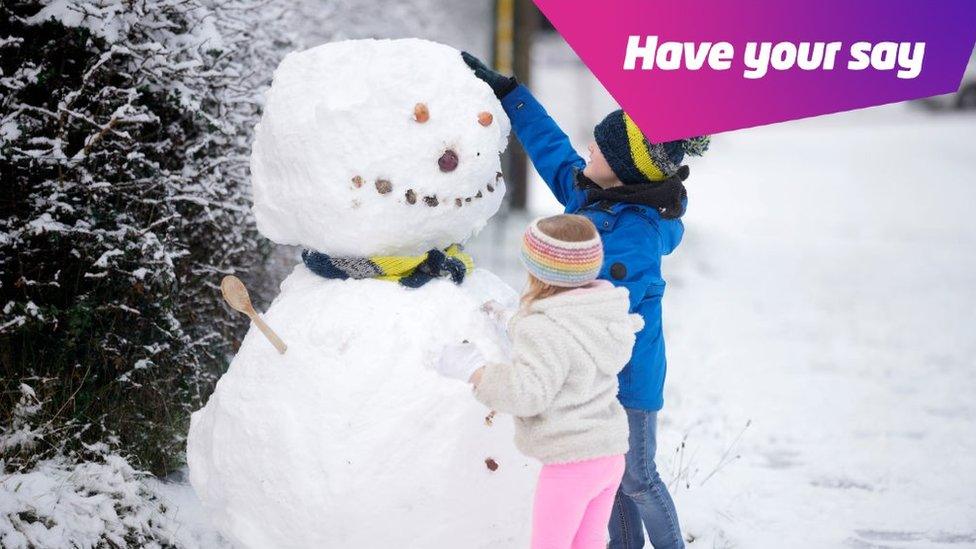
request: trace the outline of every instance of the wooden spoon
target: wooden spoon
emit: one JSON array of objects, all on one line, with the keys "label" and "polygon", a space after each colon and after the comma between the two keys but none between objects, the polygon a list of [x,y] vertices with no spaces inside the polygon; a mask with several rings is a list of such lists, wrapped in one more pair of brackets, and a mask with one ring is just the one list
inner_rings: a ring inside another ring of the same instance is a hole
[{"label": "wooden spoon", "polygon": [[287,349],[286,345],[280,338],[261,318],[253,306],[250,299],[248,291],[242,281],[237,276],[229,275],[223,278],[221,282],[221,289],[223,297],[230,307],[247,315],[274,346],[280,354],[284,354]]}]

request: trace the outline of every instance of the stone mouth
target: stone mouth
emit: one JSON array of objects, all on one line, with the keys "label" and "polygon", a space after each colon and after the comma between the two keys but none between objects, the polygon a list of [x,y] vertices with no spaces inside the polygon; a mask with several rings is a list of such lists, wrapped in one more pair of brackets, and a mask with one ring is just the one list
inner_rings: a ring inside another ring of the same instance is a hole
[{"label": "stone mouth", "polygon": [[[502,173],[497,171],[494,180],[479,188],[475,194],[466,196],[430,194],[432,195],[421,195],[411,187],[407,188],[401,196],[402,203],[408,206],[422,204],[434,208],[442,206],[448,206],[461,207],[483,198],[488,193],[495,193],[498,181],[502,179]],[[392,180],[380,178],[374,181],[372,187],[379,195],[388,195],[395,194],[396,186]],[[368,186],[363,178],[359,176],[352,177],[353,188],[361,189]],[[353,202],[358,205],[358,200]]]}]

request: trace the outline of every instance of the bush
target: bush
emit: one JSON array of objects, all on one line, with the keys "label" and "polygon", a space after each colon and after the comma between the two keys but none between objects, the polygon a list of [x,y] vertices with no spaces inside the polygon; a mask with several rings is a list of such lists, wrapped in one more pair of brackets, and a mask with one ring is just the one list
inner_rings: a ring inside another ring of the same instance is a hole
[{"label": "bush", "polygon": [[279,15],[269,3],[259,9],[245,0],[70,0],[57,2],[6,2],[0,5],[0,168],[4,189],[0,205],[0,438],[9,440],[18,431],[17,404],[23,398],[22,383],[43,393],[32,416],[45,418],[32,449],[35,460],[13,459],[9,452],[26,446],[0,443],[4,473],[23,472],[45,459],[107,444],[125,453],[136,467],[162,474],[181,464],[188,415],[208,396],[245,321],[223,310],[217,288],[221,275],[243,268],[258,276],[267,251],[256,234],[249,210],[246,172],[251,129],[259,116],[260,93],[285,45],[270,38],[280,31]]},{"label": "bush", "polygon": [[[208,549],[229,546],[217,534],[195,526],[187,513],[194,510],[182,508],[178,500],[174,506],[148,474],[135,470],[124,457],[111,451],[107,443],[81,444],[71,451],[63,439],[52,435],[53,424],[44,421],[45,402],[33,387],[23,383],[19,388],[20,396],[12,411],[12,430],[0,437],[0,444],[7,457],[0,462],[5,473],[0,476],[0,546],[6,549],[118,547]],[[47,453],[34,451],[49,440],[62,440],[63,447],[51,453],[53,457],[40,458]],[[47,384],[42,382],[34,385],[42,391]]]}]

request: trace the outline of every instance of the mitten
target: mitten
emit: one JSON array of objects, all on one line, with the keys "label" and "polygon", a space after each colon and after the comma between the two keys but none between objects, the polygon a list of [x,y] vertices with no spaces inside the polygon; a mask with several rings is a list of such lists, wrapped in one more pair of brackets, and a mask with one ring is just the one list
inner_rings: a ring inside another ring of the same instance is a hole
[{"label": "mitten", "polygon": [[480,60],[467,52],[462,52],[461,54],[464,61],[474,72],[475,76],[489,85],[496,96],[499,100],[515,89],[518,85],[516,78],[502,75],[498,72],[491,69]]},{"label": "mitten", "polygon": [[435,366],[435,370],[442,376],[467,382],[475,371],[485,365],[485,359],[475,345],[468,343],[463,343],[446,346],[442,352],[440,358]]}]

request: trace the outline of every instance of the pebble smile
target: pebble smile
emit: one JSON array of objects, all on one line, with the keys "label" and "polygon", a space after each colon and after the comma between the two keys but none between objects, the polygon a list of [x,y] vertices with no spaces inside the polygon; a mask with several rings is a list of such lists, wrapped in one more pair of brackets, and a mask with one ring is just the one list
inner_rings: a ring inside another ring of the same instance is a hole
[{"label": "pebble smile", "polygon": [[[389,194],[393,192],[393,186],[392,182],[386,179],[378,179],[373,183],[377,193],[384,195]],[[429,207],[436,207],[440,205],[445,205],[451,202],[435,195],[422,196],[423,203]],[[465,203],[469,203],[484,196],[483,190],[479,189],[475,195],[464,197],[457,197],[453,199],[453,203],[456,207],[460,207]],[[404,194],[404,200],[407,205],[413,205],[417,203],[418,199],[418,195],[414,189],[408,188]],[[502,179],[502,172],[497,172],[493,183],[488,183],[483,189],[489,193],[494,193],[498,180]],[[358,188],[363,187],[364,181],[361,176],[356,176],[352,178],[353,187]]]}]

